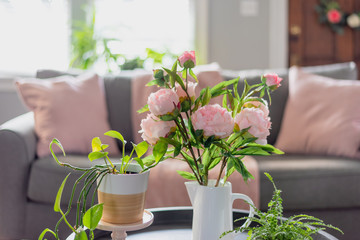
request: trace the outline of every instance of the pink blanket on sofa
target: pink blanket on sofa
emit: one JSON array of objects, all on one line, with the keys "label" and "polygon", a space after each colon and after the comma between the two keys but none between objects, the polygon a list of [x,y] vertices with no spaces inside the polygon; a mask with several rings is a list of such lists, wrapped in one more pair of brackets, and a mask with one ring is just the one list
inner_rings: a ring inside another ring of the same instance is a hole
[{"label": "pink blanket on sofa", "polygon": [[[191,206],[184,184],[186,180],[177,174],[176,170],[189,171],[187,164],[179,160],[171,159],[163,162],[151,170],[146,200],[146,208],[174,206]],[[149,94],[158,90],[157,86],[146,87],[145,84],[153,79],[152,74],[150,73],[135,77],[132,82],[132,104],[132,128],[135,143],[142,142],[141,134],[139,133],[141,120],[146,117],[147,113],[140,114],[136,111],[140,109],[146,104]],[[255,179],[245,183],[239,173],[235,173],[228,179],[232,183],[233,193],[242,193],[248,195],[253,201],[255,206],[259,207],[260,196],[259,177],[258,166],[256,160],[250,156],[246,156],[243,161]],[[211,87],[224,80],[218,70],[204,71],[196,71],[199,82],[197,89],[197,95],[202,88],[209,86]],[[235,208],[244,209],[248,209],[248,205],[243,202],[237,201],[234,205]],[[210,172],[210,178],[216,178],[218,171],[216,171],[219,166]],[[222,96],[212,100],[212,103],[217,103],[221,104]]]}]

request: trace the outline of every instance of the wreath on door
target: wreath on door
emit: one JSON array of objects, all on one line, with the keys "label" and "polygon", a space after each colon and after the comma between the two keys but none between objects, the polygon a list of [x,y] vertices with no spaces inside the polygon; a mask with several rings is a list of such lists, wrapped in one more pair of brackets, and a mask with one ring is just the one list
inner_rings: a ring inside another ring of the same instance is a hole
[{"label": "wreath on door", "polygon": [[334,0],[320,0],[319,4],[315,6],[315,10],[319,13],[319,22],[323,24],[327,24],[333,31],[339,34],[343,34],[345,26],[355,30],[360,30],[360,12],[354,12],[350,13],[342,11],[338,2]]}]

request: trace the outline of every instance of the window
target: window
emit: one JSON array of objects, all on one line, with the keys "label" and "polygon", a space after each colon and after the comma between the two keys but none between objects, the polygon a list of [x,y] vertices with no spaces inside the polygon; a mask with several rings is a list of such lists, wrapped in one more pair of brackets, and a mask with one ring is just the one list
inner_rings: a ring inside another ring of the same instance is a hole
[{"label": "window", "polygon": [[168,51],[175,54],[180,54],[186,50],[191,50],[194,48],[193,29],[193,23],[190,6],[190,0],[99,0],[95,0],[96,14],[96,23],[95,28],[97,33],[106,38],[115,38],[120,40],[114,47],[119,53],[124,54],[130,58],[138,56],[144,57],[146,53],[145,49],[150,48],[160,52]]},{"label": "window", "polygon": [[[33,74],[37,69],[46,68],[65,70],[69,67],[71,55],[70,37],[71,33],[71,12],[80,12],[80,9],[69,11],[72,7],[79,8],[78,4],[72,1],[66,0],[0,0],[0,71],[28,73]],[[119,39],[110,46],[118,53],[124,54],[127,58],[145,57],[146,53],[145,49],[150,48],[160,52],[168,51],[179,55],[182,51],[194,49],[194,39],[193,22],[190,10],[190,0],[93,0],[82,2],[90,4],[94,1],[96,12],[96,33],[102,37]]]},{"label": "window", "polygon": [[67,1],[65,0],[7,0],[0,0],[0,71],[11,72],[33,73],[40,68],[66,69],[69,63],[69,33]]}]

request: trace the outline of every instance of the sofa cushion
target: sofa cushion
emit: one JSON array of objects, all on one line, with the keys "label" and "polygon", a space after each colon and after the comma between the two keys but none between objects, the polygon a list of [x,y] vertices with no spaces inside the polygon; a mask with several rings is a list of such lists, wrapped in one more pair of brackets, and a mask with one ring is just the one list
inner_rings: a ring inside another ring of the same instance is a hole
[{"label": "sofa cushion", "polygon": [[[110,130],[109,124],[107,118],[107,112],[104,92],[103,80],[97,74],[86,74],[77,77],[67,76],[56,77],[45,80],[34,78],[21,79],[16,82],[20,95],[28,108],[34,112],[35,124],[35,131],[38,137],[37,148],[37,155],[40,157],[50,155],[49,144],[53,138],[58,138],[61,142],[66,152],[88,154],[91,150],[91,141],[93,137],[102,136],[105,132]],[[114,139],[107,137],[103,141],[110,145],[109,152],[117,156],[119,152]],[[59,147],[54,150],[60,152]]]},{"label": "sofa cushion", "polygon": [[[272,104],[269,106],[272,125],[268,139],[268,144],[275,144],[281,125],[284,111],[286,103],[288,96],[288,69],[255,69],[251,70],[235,71],[227,70],[223,70],[222,74],[226,80],[232,79],[240,76],[241,81],[238,86],[239,93],[241,93],[244,87],[243,80],[246,79],[249,84],[259,83],[262,75],[266,73],[273,72],[279,75],[283,79],[280,86],[271,96],[272,100]],[[306,67],[303,68],[304,71],[320,75],[338,79],[350,79],[354,80],[357,79],[357,70],[355,62],[346,62],[348,63],[343,63]]]},{"label": "sofa cushion", "polygon": [[293,210],[298,209],[302,210],[311,209],[348,208],[360,206],[360,162],[356,160],[342,157],[323,157],[307,155],[298,155],[284,154],[286,155],[258,156],[255,157],[258,162],[260,174],[261,210],[267,209],[267,204],[270,200],[273,194],[274,189],[271,183],[263,173],[268,172],[273,178],[278,189],[282,191],[283,204],[285,210]]},{"label": "sofa cushion", "polygon": [[289,75],[289,95],[280,132],[275,146],[288,153],[302,153],[322,155],[337,155],[360,159],[360,81],[354,80],[337,80],[303,72],[299,67],[291,67]]},{"label": "sofa cushion", "polygon": [[[131,108],[131,80],[136,76],[144,73],[144,70],[134,70],[132,71],[123,71],[118,74],[114,75],[106,75],[103,77],[104,81],[106,101],[107,104],[108,116],[110,127],[113,130],[119,131],[128,142],[135,140],[132,135]],[[36,76],[39,78],[47,78],[59,76],[64,75],[70,75],[75,76],[80,74],[83,72],[75,71],[64,72],[53,70],[41,69],[43,70],[38,70]],[[121,144],[118,140],[119,147],[121,148]]]}]

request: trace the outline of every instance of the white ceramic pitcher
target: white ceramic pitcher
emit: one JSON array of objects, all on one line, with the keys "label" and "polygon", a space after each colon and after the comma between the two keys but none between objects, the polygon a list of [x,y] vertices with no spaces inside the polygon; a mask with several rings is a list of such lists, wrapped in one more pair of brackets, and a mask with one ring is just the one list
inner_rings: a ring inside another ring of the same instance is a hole
[{"label": "white ceramic pitcher", "polygon": [[[200,186],[197,181],[188,182],[184,182],[193,207],[192,237],[193,240],[218,240],[223,233],[230,230],[233,230],[233,220],[232,207],[234,200],[241,199],[253,204],[252,200],[247,195],[236,193],[232,193],[232,187],[230,182],[226,182],[225,185],[221,184],[217,187],[214,187],[216,180],[209,180],[208,186]],[[249,216],[254,216],[254,210],[250,206]],[[242,226],[247,226],[251,223],[248,219]]]}]

